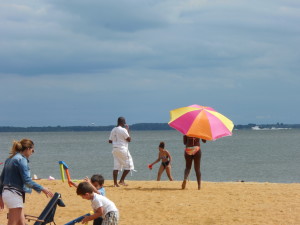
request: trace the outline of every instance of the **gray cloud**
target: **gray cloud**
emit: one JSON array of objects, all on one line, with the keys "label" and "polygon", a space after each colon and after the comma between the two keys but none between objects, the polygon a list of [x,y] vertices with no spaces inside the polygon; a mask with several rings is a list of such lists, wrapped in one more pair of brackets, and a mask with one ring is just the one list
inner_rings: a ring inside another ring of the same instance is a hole
[{"label": "gray cloud", "polygon": [[[120,114],[127,116],[133,122],[167,122],[170,109],[196,103],[212,106],[229,117],[236,123],[269,123],[273,122],[298,123],[299,101],[293,99],[299,92],[299,36],[300,4],[295,1],[255,1],[249,2],[233,1],[151,1],[135,0],[114,2],[89,0],[85,1],[55,1],[28,1],[0,2],[0,49],[0,75],[1,93],[0,125],[67,125],[88,124],[92,122],[99,124],[115,124],[115,118]],[[280,108],[290,108],[294,112],[287,119],[285,110]],[[29,113],[19,113],[28,107],[33,110]]]}]

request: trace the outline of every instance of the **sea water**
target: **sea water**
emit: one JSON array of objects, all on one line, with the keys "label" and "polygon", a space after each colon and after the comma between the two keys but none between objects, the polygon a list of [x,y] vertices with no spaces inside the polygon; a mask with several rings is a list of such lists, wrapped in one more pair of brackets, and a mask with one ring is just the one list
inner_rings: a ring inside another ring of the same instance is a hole
[{"label": "sea water", "polygon": [[[291,129],[287,130],[234,130],[232,136],[219,139],[215,141],[209,141],[205,144],[201,144],[202,154],[201,164],[202,180],[207,181],[243,181],[289,183],[300,183],[300,129]],[[100,172],[106,179],[111,180],[113,166],[112,145],[108,143],[109,132],[102,131],[100,132],[54,132],[26,133],[22,132],[10,133],[0,133],[0,162],[4,162],[7,157],[13,141],[23,138],[31,138],[35,144],[35,152],[30,158],[31,176],[35,174],[40,178],[47,179],[50,175],[56,179],[61,179],[58,161],[65,161],[69,167],[70,174],[72,179],[80,179]],[[160,163],[153,166],[153,170],[149,170],[147,166],[158,158],[158,144],[163,140],[172,156],[172,175],[175,180],[182,180],[185,166],[183,138],[180,133],[174,130],[169,131],[131,131],[132,142],[128,145],[135,165],[135,171],[128,175],[127,180],[156,180],[157,173]],[[193,168],[190,175],[190,180],[196,180]],[[161,180],[168,180],[165,172]],[[0,165],[1,172],[4,165]]]}]

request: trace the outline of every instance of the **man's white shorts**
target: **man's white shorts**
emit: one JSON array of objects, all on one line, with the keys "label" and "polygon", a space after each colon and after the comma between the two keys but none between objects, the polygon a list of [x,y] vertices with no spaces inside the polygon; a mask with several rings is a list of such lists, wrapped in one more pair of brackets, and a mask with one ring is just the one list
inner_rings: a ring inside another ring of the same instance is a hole
[{"label": "man's white shorts", "polygon": [[114,159],[114,170],[120,170],[124,169],[125,170],[134,170],[134,166],[132,158],[130,153],[128,149],[123,147],[124,148],[120,148],[114,147],[112,152]]},{"label": "man's white shorts", "polygon": [[23,208],[23,200],[22,196],[21,196],[14,192],[8,190],[4,190],[2,194],[2,198],[4,203],[9,209],[14,208]]}]

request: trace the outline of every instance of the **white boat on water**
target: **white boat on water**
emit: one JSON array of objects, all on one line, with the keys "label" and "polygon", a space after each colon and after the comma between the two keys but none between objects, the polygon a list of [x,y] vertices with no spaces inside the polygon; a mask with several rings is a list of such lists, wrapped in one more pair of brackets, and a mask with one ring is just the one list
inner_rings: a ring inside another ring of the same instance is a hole
[{"label": "white boat on water", "polygon": [[260,126],[255,126],[250,129],[255,130],[260,130],[262,129],[258,127]]},{"label": "white boat on water", "polygon": [[278,128],[274,127],[270,128],[260,128],[259,126],[255,126],[250,128],[253,130],[283,130],[292,129],[290,128]]},{"label": "white boat on water", "polygon": [[280,128],[272,127],[271,130],[284,130],[293,129],[291,128]]}]

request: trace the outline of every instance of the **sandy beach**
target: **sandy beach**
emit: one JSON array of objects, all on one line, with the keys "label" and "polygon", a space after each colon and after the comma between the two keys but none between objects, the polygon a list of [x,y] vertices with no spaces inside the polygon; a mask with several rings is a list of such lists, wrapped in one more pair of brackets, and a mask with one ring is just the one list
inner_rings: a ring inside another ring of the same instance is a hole
[{"label": "sandy beach", "polygon": [[[181,191],[181,181],[175,181],[171,182],[167,181],[128,181],[129,186],[117,188],[112,187],[112,180],[106,180],[105,185],[107,197],[114,201],[120,212],[120,225],[127,225],[132,224],[137,225],[164,224],[181,225],[186,224],[190,225],[201,224],[205,225],[216,224],[226,224],[230,225],[237,224],[259,224],[263,225],[270,224],[274,225],[283,224],[293,225],[300,224],[300,184],[255,183],[249,182],[203,182],[201,191],[197,191],[197,186],[195,181],[188,182],[187,189]],[[55,216],[55,221],[57,225],[62,225],[82,215],[91,211],[90,202],[76,195],[75,187],[69,187],[67,183],[60,180],[48,181],[50,180],[38,180],[37,182],[49,188],[53,191],[61,194],[66,207],[58,207]],[[34,192],[30,195],[26,195],[25,213],[28,214],[38,216],[49,201],[44,194],[39,194]],[[7,222],[6,218],[7,210],[6,207],[0,214],[0,225],[5,225]],[[27,224],[34,224],[32,221]]]}]

